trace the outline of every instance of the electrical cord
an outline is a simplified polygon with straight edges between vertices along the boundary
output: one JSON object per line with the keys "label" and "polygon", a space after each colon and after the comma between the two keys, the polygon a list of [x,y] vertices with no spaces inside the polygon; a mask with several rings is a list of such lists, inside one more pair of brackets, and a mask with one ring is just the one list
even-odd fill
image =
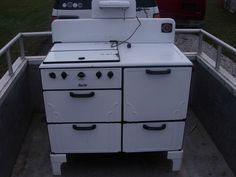
{"label": "electrical cord", "polygon": [[[138,25],[133,32],[128,38],[123,41],[112,40],[109,42],[113,43],[111,45],[112,49],[113,47],[117,47],[121,45],[122,44],[126,43],[128,44],[127,47],[130,48],[131,48],[131,45],[128,41],[127,43],[127,41],[132,38],[134,34],[135,34],[142,24],[141,23],[141,22],[137,16],[136,17],[136,18],[139,24]],[[130,47],[128,47],[129,45]]]}
{"label": "electrical cord", "polygon": [[147,8],[143,8],[143,10],[145,14],[146,18],[150,17],[148,15]]}

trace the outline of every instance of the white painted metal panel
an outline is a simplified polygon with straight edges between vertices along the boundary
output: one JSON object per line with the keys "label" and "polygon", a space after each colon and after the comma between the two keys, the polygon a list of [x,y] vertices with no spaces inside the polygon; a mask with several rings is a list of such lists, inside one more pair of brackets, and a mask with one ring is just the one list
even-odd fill
{"label": "white painted metal panel", "polygon": [[[76,69],[49,69],[41,70],[41,75],[43,87],[44,90],[53,89],[96,89],[107,88],[105,89],[114,88],[121,88],[121,69],[119,68],[89,68],[83,69],[80,68]],[[108,72],[109,72],[112,71],[114,75],[111,79],[107,76]],[[64,80],[61,76],[62,72],[67,72],[67,76]],[[78,73],[79,73],[82,72],[85,74],[85,77],[83,78],[78,77]],[[100,71],[102,74],[101,78],[97,78],[96,73]],[[50,77],[49,74],[51,73],[55,73],[56,77],[55,79]]]}
{"label": "white painted metal panel", "polygon": [[149,65],[153,66],[157,65],[162,66],[167,65],[171,66],[175,65],[190,66],[192,65],[191,61],[185,56],[179,50],[175,45],[171,44],[155,44],[149,43],[143,44],[137,43],[133,43],[131,48],[127,48],[127,47],[128,46],[124,45],[119,46],[119,54],[123,64],[131,64],[134,66],[138,65],[137,64],[145,66],[145,65]]}
{"label": "white painted metal panel", "polygon": [[134,0],[117,0],[113,1],[101,0],[93,0],[92,3],[92,18],[103,19],[107,18],[111,19],[118,18],[122,19],[127,18],[135,18],[136,16],[136,1]]}
{"label": "white painted metal panel", "polygon": [[[106,41],[115,40],[122,41],[127,39],[135,30],[139,24],[138,19],[78,19],[80,20],[74,19],[67,19],[65,20],[55,20],[52,24],[53,42],[102,42]],[[129,41],[129,42],[152,43],[174,43],[175,31],[175,24],[174,20],[170,19],[164,19],[140,18],[141,26],[137,31]],[[173,29],[171,33],[161,33],[161,25],[164,23],[172,23]]]}
{"label": "white painted metal panel", "polygon": [[[182,148],[183,137],[184,131],[185,122],[162,122],[158,123],[136,123],[124,124],[123,127],[123,151],[126,152],[142,152],[161,151],[165,151],[178,150]],[[147,130],[142,127],[145,125],[153,128],[160,127],[161,127],[165,125],[165,129],[161,130]]]}
{"label": "white painted metal panel", "polygon": [[95,51],[62,51],[50,52],[47,59],[48,60],[44,60],[44,63],[50,63],[48,64],[57,63],[77,63],[96,62],[118,62],[119,60],[119,55],[118,50],[99,50]]}
{"label": "white painted metal panel", "polygon": [[95,43],[58,43],[54,44],[50,51],[54,51],[52,52],[59,51],[75,51],[73,50],[79,51],[83,51],[100,50],[113,50],[118,48],[116,47],[112,47],[110,42],[97,42]]}
{"label": "white painted metal panel", "polygon": [[[120,62],[107,62],[85,63],[74,63],[52,64],[49,65],[42,63],[39,68],[49,68],[66,67],[70,68],[87,67],[131,67],[142,66],[140,67],[149,66],[191,66],[192,64],[190,60],[173,44],[169,43],[165,43],[160,44],[156,43],[132,43],[132,47],[127,49],[127,44],[123,44],[118,47],[119,49]],[[87,46],[87,43],[63,43],[61,44],[56,44],[54,50],[60,50],[64,47],[69,53],[68,48],[81,50],[80,49],[84,48],[83,45]],[[44,61],[52,61],[70,59],[67,55],[55,55],[50,52]],[[89,46],[92,48],[92,45]]]}
{"label": "white painted metal panel", "polygon": [[[85,91],[46,91],[43,93],[45,102],[45,106],[47,118],[47,122],[108,122],[121,121],[121,90],[87,90]],[[75,97],[79,95],[89,94],[94,93],[93,97],[82,98]]]}
{"label": "white painted metal panel", "polygon": [[[57,153],[102,153],[117,152],[121,151],[121,124],[115,124],[52,124],[48,125],[49,134],[51,149],[52,152]],[[91,127],[96,125],[96,128],[92,130],[74,130],[73,125],[77,127]]]}
{"label": "white painted metal panel", "polygon": [[[168,67],[170,68],[162,67],[157,67],[155,68],[129,68],[124,70],[124,120],[129,121],[146,121],[169,120],[173,120],[182,119],[186,118],[190,86],[191,74],[192,67]],[[155,74],[155,72],[164,72],[169,70],[171,72],[168,74]],[[145,73],[147,70],[154,71],[154,75]]]}

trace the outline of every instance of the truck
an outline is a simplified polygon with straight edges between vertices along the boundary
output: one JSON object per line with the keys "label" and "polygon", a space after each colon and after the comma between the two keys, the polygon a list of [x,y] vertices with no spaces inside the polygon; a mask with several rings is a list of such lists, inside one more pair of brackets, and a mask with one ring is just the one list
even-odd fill
{"label": "truck", "polygon": [[156,0],[157,2],[160,13],[160,17],[165,18],[172,18],[176,20],[177,21],[177,25],[181,26],[196,26],[194,27],[201,25],[203,20],[204,20],[206,8],[206,0],[177,0],[173,1],[169,0]]}

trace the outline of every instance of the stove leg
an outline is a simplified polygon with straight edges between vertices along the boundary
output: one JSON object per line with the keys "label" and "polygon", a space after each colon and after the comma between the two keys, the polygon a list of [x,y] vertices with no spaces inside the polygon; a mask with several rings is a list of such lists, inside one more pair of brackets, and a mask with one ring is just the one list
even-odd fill
{"label": "stove leg", "polygon": [[53,175],[61,175],[61,167],[62,163],[67,162],[66,154],[50,154],[51,162],[52,169]]}
{"label": "stove leg", "polygon": [[172,167],[172,171],[180,171],[182,163],[183,155],[183,150],[179,150],[181,151],[169,151],[167,155],[167,159],[172,160],[172,165],[173,163]]}

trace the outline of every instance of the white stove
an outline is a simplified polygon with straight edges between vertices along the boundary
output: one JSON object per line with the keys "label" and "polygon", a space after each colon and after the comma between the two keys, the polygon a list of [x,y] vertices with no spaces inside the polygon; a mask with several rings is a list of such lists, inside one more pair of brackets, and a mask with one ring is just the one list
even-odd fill
{"label": "white stove", "polygon": [[[58,20],[54,22],[52,28],[54,45],[42,64],[40,65],[45,105],[51,149],[51,157],[53,174],[57,175],[61,174],[60,166],[66,159],[66,154],[77,153],[85,153],[148,152],[167,151],[167,158],[173,160],[173,170],[180,170],[183,152],[182,148],[184,129],[186,117],[191,76],[192,64],[179,50],[174,44],[174,21],[170,19],[139,19],[141,25],[129,39],[130,34],[137,28],[138,23],[136,19],[117,19]],[[163,25],[167,25],[172,28],[163,32]],[[111,6],[120,6],[116,1],[112,1]],[[123,8],[128,5],[121,3]],[[119,15],[117,10],[115,16]],[[133,15],[131,10],[129,15]]]}

